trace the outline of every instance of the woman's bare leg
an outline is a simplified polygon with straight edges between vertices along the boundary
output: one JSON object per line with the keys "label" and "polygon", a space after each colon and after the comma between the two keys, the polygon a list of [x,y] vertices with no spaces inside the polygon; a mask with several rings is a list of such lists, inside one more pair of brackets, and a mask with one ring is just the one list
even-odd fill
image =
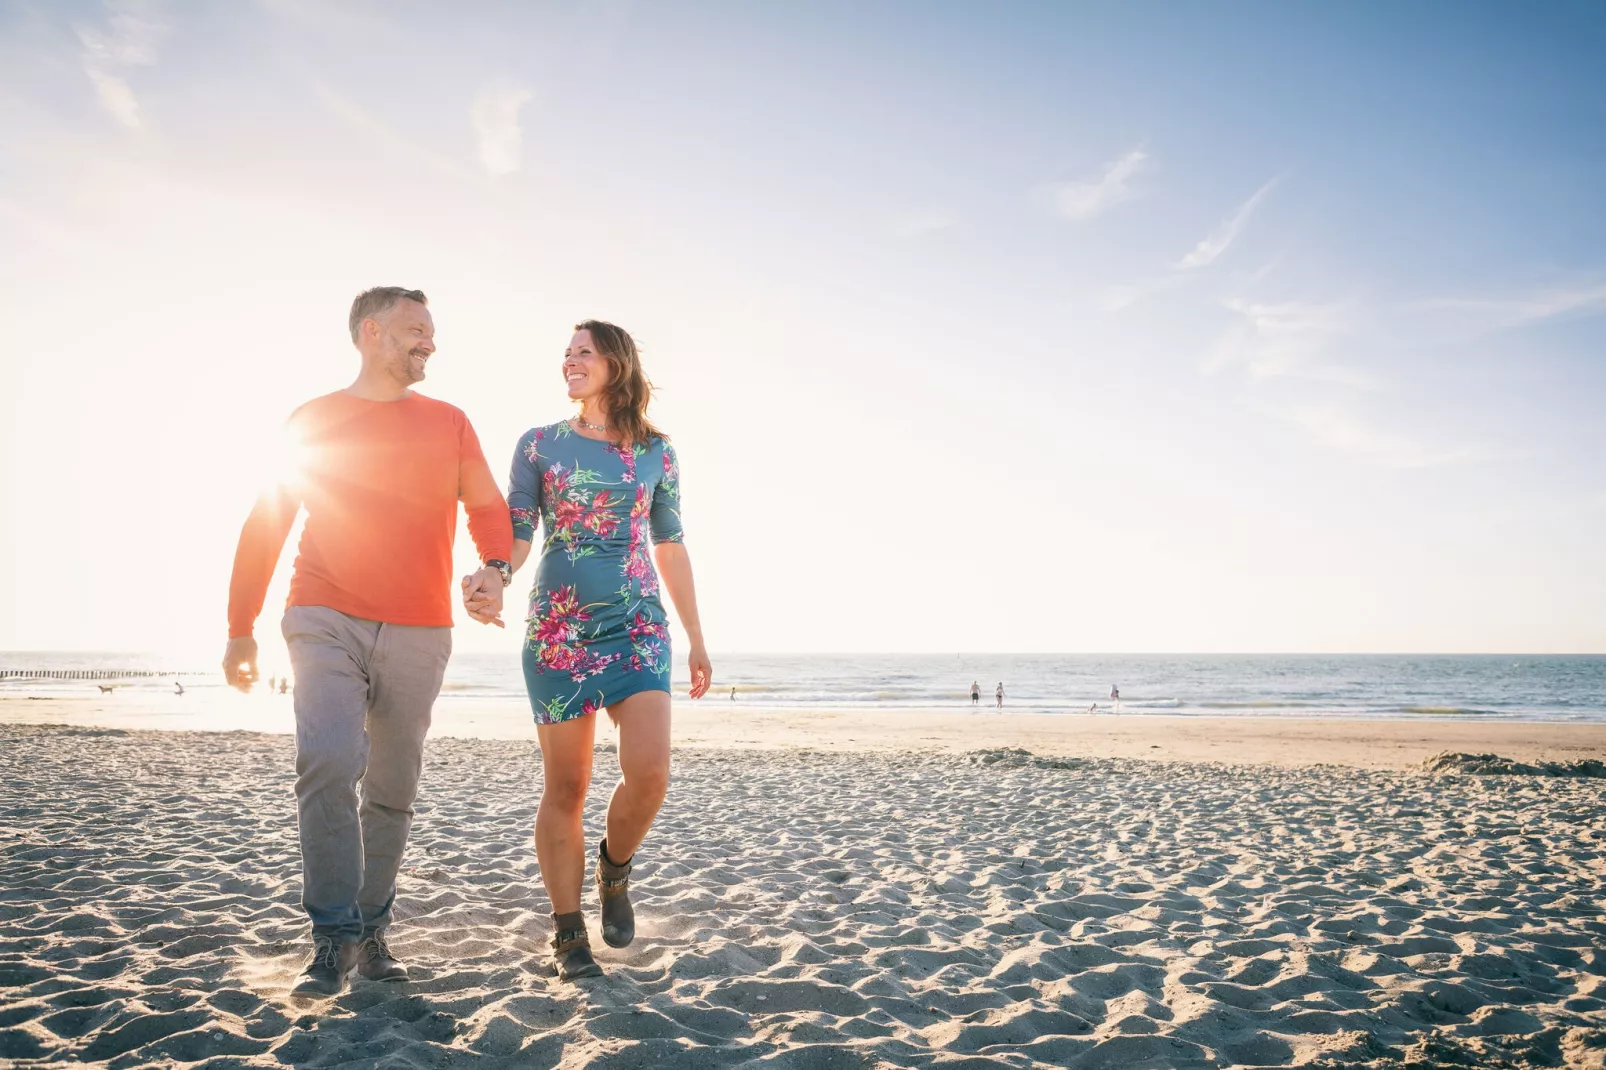
{"label": "woman's bare leg", "polygon": [[607,813],[605,833],[609,858],[618,863],[628,862],[647,835],[667,793],[670,765],[670,694],[662,691],[638,692],[607,708],[618,730],[618,753],[621,777],[612,794]]}
{"label": "woman's bare leg", "polygon": [[544,773],[544,785],[536,822],[535,843],[541,874],[554,915],[579,911],[587,860],[583,826],[584,806],[592,771],[595,719],[593,714],[550,725],[537,725]]}

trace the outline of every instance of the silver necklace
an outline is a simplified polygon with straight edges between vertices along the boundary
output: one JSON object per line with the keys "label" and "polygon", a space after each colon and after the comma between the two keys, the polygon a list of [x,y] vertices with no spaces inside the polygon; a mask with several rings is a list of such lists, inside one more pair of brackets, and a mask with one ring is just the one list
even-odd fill
{"label": "silver necklace", "polygon": [[606,425],[600,425],[589,423],[581,416],[577,415],[575,418],[577,423],[583,428],[591,430],[598,433],[606,434],[610,431]]}

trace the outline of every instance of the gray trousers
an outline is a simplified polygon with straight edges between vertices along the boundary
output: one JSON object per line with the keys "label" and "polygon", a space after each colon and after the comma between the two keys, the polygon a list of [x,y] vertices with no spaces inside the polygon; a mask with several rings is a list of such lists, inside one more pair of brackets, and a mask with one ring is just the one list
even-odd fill
{"label": "gray trousers", "polygon": [[410,829],[421,770],[423,745],[451,649],[451,628],[393,625],[356,618],[325,607],[293,606],[286,611],[282,627],[293,667],[297,754],[296,790],[303,873],[303,904],[316,934],[354,940],[389,923],[397,875]]}

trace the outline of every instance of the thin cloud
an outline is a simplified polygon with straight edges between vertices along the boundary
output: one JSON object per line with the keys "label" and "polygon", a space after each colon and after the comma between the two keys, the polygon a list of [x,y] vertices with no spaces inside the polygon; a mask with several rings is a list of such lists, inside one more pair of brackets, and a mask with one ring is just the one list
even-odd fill
{"label": "thin cloud", "polygon": [[1407,435],[1376,426],[1342,405],[1328,403],[1295,405],[1281,410],[1277,415],[1299,427],[1317,441],[1338,451],[1356,455],[1388,467],[1403,468],[1437,467],[1477,459],[1477,451],[1462,447],[1449,448],[1436,446]]}
{"label": "thin cloud", "polygon": [[1253,302],[1235,298],[1227,301],[1224,306],[1241,318],[1219,338],[1214,350],[1204,361],[1201,368],[1210,374],[1236,366],[1252,381],[1293,378],[1369,390],[1378,389],[1375,379],[1363,371],[1335,358],[1332,353],[1339,341],[1356,330],[1354,310],[1348,305],[1292,301],[1275,303]]}
{"label": "thin cloud", "polygon": [[1050,192],[1054,211],[1065,219],[1079,222],[1090,219],[1136,196],[1130,182],[1144,169],[1149,156],[1140,149],[1134,149],[1106,165],[1104,172],[1096,181],[1065,183],[1052,187]]}
{"label": "thin cloud", "polygon": [[1239,209],[1234,215],[1220,224],[1213,232],[1198,243],[1195,248],[1175,265],[1178,269],[1189,270],[1210,265],[1224,253],[1237,238],[1258,206],[1279,181],[1274,177],[1257,190]]}
{"label": "thin cloud", "polygon": [[1200,366],[1205,373],[1236,372],[1255,401],[1252,408],[1295,427],[1322,446],[1388,468],[1427,468],[1487,459],[1489,452],[1460,445],[1442,445],[1380,424],[1367,414],[1384,385],[1343,353],[1365,344],[1367,335],[1380,329],[1363,310],[1352,304],[1299,301],[1267,302],[1232,299],[1224,305],[1238,317]]}
{"label": "thin cloud", "polygon": [[332,114],[374,144],[400,156],[425,165],[457,181],[478,182],[476,175],[455,159],[448,159],[427,146],[408,137],[364,109],[353,99],[327,83],[314,79],[309,83]]}
{"label": "thin cloud", "polygon": [[105,0],[106,20],[104,25],[74,27],[82,47],[81,63],[104,108],[120,125],[137,130],[143,126],[139,103],[125,76],[130,68],[156,63],[157,47],[167,31],[167,24],[158,17],[158,8],[144,0]]}
{"label": "thin cloud", "polygon": [[1606,310],[1606,283],[1585,286],[1565,287],[1502,298],[1443,298],[1423,302],[1423,308],[1450,312],[1487,331],[1520,326],[1576,312],[1589,313]]}
{"label": "thin cloud", "polygon": [[521,166],[522,134],[519,122],[519,110],[533,98],[528,90],[507,88],[486,88],[477,95],[470,107],[470,120],[476,135],[481,162],[490,176],[499,177],[517,172]]}

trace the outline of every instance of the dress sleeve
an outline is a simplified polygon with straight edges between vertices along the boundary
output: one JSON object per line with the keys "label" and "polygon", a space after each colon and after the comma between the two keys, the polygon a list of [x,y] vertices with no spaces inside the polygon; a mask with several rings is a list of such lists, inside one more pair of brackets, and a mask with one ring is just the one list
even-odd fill
{"label": "dress sleeve", "polygon": [[679,472],[675,451],[667,441],[663,446],[663,475],[654,488],[649,520],[651,537],[654,544],[683,541],[684,537],[680,514],[681,506]]}
{"label": "dress sleeve", "polygon": [[541,509],[541,480],[538,466],[540,445],[542,437],[541,429],[533,429],[522,436],[515,451],[512,463],[507,498],[515,541],[534,542]]}

